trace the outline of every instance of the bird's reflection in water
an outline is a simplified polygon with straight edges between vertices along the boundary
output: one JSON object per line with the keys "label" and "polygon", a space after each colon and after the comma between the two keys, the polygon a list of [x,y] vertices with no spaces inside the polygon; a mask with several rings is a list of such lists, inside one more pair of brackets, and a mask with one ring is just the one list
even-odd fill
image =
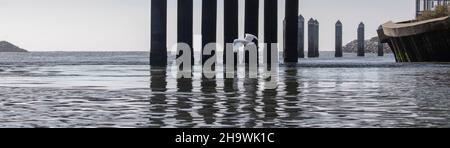
{"label": "bird's reflection in water", "polygon": [[150,86],[151,90],[150,103],[150,127],[161,127],[165,126],[165,124],[164,120],[167,114],[166,109],[167,111],[167,98],[165,94],[167,90],[166,72],[166,68],[151,68],[150,71],[151,76],[150,77]]}

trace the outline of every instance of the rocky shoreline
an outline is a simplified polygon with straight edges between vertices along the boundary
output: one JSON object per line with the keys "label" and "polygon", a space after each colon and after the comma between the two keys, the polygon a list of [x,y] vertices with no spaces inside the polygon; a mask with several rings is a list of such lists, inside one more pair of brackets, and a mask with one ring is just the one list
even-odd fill
{"label": "rocky shoreline", "polygon": [[[379,40],[378,37],[374,37],[370,39],[365,41],[365,52],[368,53],[377,53],[378,51],[378,44]],[[357,51],[357,40],[354,40],[344,46],[343,48],[343,52],[348,53],[356,53]],[[386,43],[384,46],[384,53],[392,53],[392,51],[388,45]]]}

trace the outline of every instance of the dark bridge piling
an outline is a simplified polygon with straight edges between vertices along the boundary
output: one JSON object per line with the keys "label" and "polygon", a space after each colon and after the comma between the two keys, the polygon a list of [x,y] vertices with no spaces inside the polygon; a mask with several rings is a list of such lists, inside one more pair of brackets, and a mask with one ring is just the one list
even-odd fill
{"label": "dark bridge piling", "polygon": [[311,18],[308,22],[308,58],[312,58],[315,57],[315,44],[314,46],[315,40],[315,22],[313,18]]}
{"label": "dark bridge piling", "polygon": [[194,64],[193,37],[193,0],[178,0],[178,15],[177,20],[178,20],[177,24],[178,36],[178,43],[184,43],[188,44],[191,49],[191,63]]}
{"label": "dark bridge piling", "polygon": [[319,33],[319,24],[318,20],[315,20],[314,23],[314,57],[318,57],[320,56],[319,45],[319,38],[320,40]]}
{"label": "dark bridge piling", "polygon": [[[236,38],[237,40],[238,36],[238,25],[239,27],[238,20],[239,16],[238,11],[238,0],[225,0],[224,3],[224,39],[225,45],[222,47],[225,47],[224,50],[234,50],[232,49],[227,49],[226,46],[227,43],[233,43]],[[235,60],[233,61],[236,69],[237,61],[237,53],[234,53],[234,58]],[[224,64],[226,64],[226,52],[224,52],[223,55]]]}
{"label": "dark bridge piling", "polygon": [[297,36],[298,40],[298,56],[299,58],[303,58],[305,57],[304,52],[305,52],[304,49],[304,42],[305,38],[304,40],[305,28],[305,23],[304,25],[305,21],[304,18],[301,14],[298,18],[298,38]]}
{"label": "dark bridge piling", "polygon": [[267,63],[269,68],[271,65],[271,57],[272,43],[278,43],[277,35],[277,31],[278,25],[277,26],[278,12],[278,0],[264,0],[264,39],[266,44],[267,44],[265,48],[267,49]]}
{"label": "dark bridge piling", "polygon": [[167,1],[165,0],[152,0],[151,3],[151,36],[150,59],[150,65],[152,66],[159,67],[163,67],[167,66],[167,11]]}
{"label": "dark bridge piling", "polygon": [[382,41],[379,41],[378,46],[378,56],[384,56],[384,47],[383,43],[380,42]]}
{"label": "dark bridge piling", "polygon": [[212,57],[216,54],[216,48],[214,48],[214,52],[210,55],[204,55],[205,46],[210,43],[216,43],[216,38],[217,40],[216,34],[217,24],[217,0],[203,0],[202,3],[202,28],[201,32],[202,36],[202,65],[204,65],[206,61],[207,60]]}
{"label": "dark bridge piling", "polygon": [[364,46],[365,42],[365,25],[361,22],[358,27],[358,32],[357,30],[358,38],[357,36],[358,40],[358,45],[357,56],[365,56],[365,44]]}
{"label": "dark bridge piling", "polygon": [[[378,45],[378,56],[384,56],[384,45],[379,38]],[[378,30],[382,30],[382,26],[379,26]]]}
{"label": "dark bridge piling", "polygon": [[285,21],[286,25],[285,40],[284,60],[285,63],[297,63],[298,61],[298,50],[297,52],[298,42],[297,38],[298,36],[298,11],[299,1],[297,0],[286,0],[285,11],[286,16]]}
{"label": "dark bridge piling", "polygon": [[336,25],[335,23],[335,57],[343,57],[342,45],[343,39],[342,35],[343,29],[342,29],[343,27],[341,22],[340,21],[337,21]]}
{"label": "dark bridge piling", "polygon": [[[255,37],[259,37],[259,0],[245,0],[245,22],[244,29],[246,34],[251,34],[257,36]],[[244,54],[245,58],[245,63],[247,64],[251,63],[249,61],[249,52],[246,51]],[[258,55],[260,54],[257,51]],[[256,45],[259,43],[255,43]]]}

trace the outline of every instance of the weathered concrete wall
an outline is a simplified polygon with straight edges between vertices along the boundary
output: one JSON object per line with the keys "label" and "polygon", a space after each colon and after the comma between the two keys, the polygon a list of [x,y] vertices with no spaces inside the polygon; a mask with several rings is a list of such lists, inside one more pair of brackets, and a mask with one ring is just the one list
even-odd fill
{"label": "weathered concrete wall", "polygon": [[450,18],[448,17],[443,17],[439,18],[422,21],[409,23],[409,22],[400,23],[388,22],[382,25],[383,29],[384,35],[388,37],[399,37],[415,35],[442,29],[445,28],[450,28]]}
{"label": "weathered concrete wall", "polygon": [[387,42],[393,51],[398,62],[450,62],[450,30],[449,17],[445,17],[426,21],[411,23],[395,24],[391,22],[384,24],[382,29],[379,31],[379,35],[383,42]]}
{"label": "weathered concrete wall", "polygon": [[396,37],[390,38],[389,44],[394,51],[396,58],[398,62],[450,62],[450,30],[442,30],[440,31],[434,31],[407,37]]}

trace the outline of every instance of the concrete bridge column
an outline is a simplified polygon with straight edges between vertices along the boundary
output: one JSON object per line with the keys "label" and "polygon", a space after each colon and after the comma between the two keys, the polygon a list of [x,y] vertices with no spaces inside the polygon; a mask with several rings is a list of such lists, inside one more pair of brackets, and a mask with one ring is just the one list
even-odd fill
{"label": "concrete bridge column", "polygon": [[264,0],[264,37],[265,43],[268,45],[265,47],[267,50],[267,63],[269,68],[271,65],[271,57],[272,43],[278,43],[277,32],[278,24],[277,26],[278,16],[277,18],[278,12],[278,0]]}
{"label": "concrete bridge column", "polygon": [[191,49],[191,64],[194,64],[193,37],[193,0],[178,0],[178,7],[177,5],[178,11],[178,16],[177,20],[178,20],[177,24],[178,36],[178,43],[184,43],[188,44]]}
{"label": "concrete bridge column", "polygon": [[315,39],[314,40],[315,28],[315,22],[313,18],[311,18],[308,22],[308,58],[312,58],[315,57],[315,49],[314,45]]}
{"label": "concrete bridge column", "polygon": [[319,25],[320,25],[317,19],[316,21],[315,19],[314,24],[314,47],[315,47],[314,51],[315,49],[314,53],[314,57],[318,57],[320,56],[319,45],[320,44],[319,41],[320,40],[319,33],[320,33],[319,30]]}
{"label": "concrete bridge column", "polygon": [[342,45],[343,39],[342,35],[343,29],[342,23],[339,20],[335,25],[335,57],[343,57]]}
{"label": "concrete bridge column", "polygon": [[[226,49],[226,44],[229,43],[233,43],[235,39],[238,39],[238,25],[239,27],[238,20],[239,16],[238,11],[238,0],[225,0],[224,3],[224,41],[225,45],[223,45],[225,51],[226,50],[234,50],[232,49]],[[235,53],[233,54],[235,60],[233,61],[236,69],[238,59],[237,56],[239,54]],[[223,52],[223,59],[225,65],[226,63],[226,52]]]}
{"label": "concrete bridge column", "polygon": [[[384,45],[381,41],[380,39],[378,42],[378,56],[384,56]],[[382,26],[379,26],[378,30],[381,30],[382,28]]]}
{"label": "concrete bridge column", "polygon": [[[259,38],[259,0],[245,0],[245,22],[244,29],[246,34],[250,34],[254,35]],[[249,64],[249,52],[245,52],[245,63],[248,64]],[[257,41],[255,44],[258,45]],[[259,53],[258,56],[259,58]]]}
{"label": "concrete bridge column", "polygon": [[358,38],[357,36],[358,40],[358,48],[357,55],[360,56],[365,56],[365,44],[364,46],[365,40],[365,25],[361,22],[358,27],[358,32],[357,30]]}
{"label": "concrete bridge column", "polygon": [[305,52],[304,47],[305,37],[304,39],[305,29],[305,23],[304,25],[305,21],[304,18],[301,14],[298,19],[298,37],[297,35],[298,41],[298,56],[299,58],[303,58],[305,57],[304,52]]}
{"label": "concrete bridge column", "polygon": [[384,45],[385,44],[381,43],[381,41],[379,41],[378,46],[378,56],[384,56]]}
{"label": "concrete bridge column", "polygon": [[212,55],[203,55],[205,46],[210,43],[216,43],[217,38],[216,35],[217,23],[217,0],[202,0],[202,28],[201,32],[202,36],[202,65],[204,65],[206,61],[214,55],[216,54],[216,48],[214,48],[214,51]]}
{"label": "concrete bridge column", "polygon": [[151,36],[150,59],[150,65],[152,66],[159,67],[163,67],[167,66],[167,11],[167,1],[165,0],[152,0],[151,3]]}
{"label": "concrete bridge column", "polygon": [[284,54],[284,62],[287,63],[297,63],[298,61],[298,50],[297,52],[298,42],[297,38],[298,34],[298,11],[299,1],[297,0],[286,0],[285,8],[285,12],[286,16],[285,15],[286,27],[285,41],[286,39]]}

